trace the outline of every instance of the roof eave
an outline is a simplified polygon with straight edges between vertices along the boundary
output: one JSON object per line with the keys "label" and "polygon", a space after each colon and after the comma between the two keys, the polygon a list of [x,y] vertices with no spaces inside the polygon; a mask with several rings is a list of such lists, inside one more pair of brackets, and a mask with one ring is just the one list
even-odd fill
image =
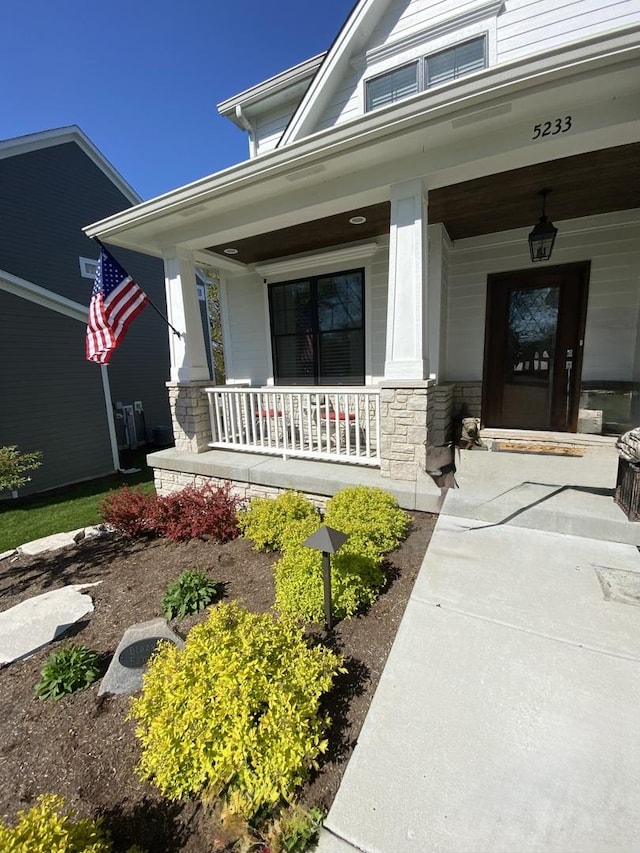
{"label": "roof eave", "polygon": [[[509,64],[488,69],[469,81],[461,80],[438,92],[427,92],[320,132],[203,178],[127,210],[92,224],[83,229],[88,236],[108,240],[129,229],[240,190],[258,180],[267,180],[313,164],[348,149],[371,143],[392,133],[403,132],[420,123],[448,118],[486,101],[517,94],[521,90],[587,71],[596,64],[611,63],[632,58],[640,53],[638,39],[639,27],[614,34],[613,38],[591,41],[574,49],[570,58],[566,54],[566,49],[557,49],[558,63],[549,68],[548,62],[549,54],[517,60]],[[602,44],[606,45],[605,50],[595,50]],[[156,253],[149,243],[148,252]]]}
{"label": "roof eave", "polygon": [[260,83],[229,98],[217,105],[219,114],[234,120],[237,105],[244,109],[252,106],[261,101],[265,101],[280,93],[288,88],[293,87],[313,77],[323,61],[325,53],[321,53]]}

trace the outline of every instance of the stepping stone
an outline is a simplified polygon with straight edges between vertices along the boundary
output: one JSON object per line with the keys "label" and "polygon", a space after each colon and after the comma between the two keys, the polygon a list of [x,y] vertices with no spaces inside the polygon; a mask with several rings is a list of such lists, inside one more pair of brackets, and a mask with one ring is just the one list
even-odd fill
{"label": "stepping stone", "polygon": [[160,640],[169,640],[182,650],[185,641],[170,629],[164,619],[158,618],[145,622],[136,624],[127,629],[115,653],[99,688],[98,694],[111,693],[132,693],[141,689],[143,676],[150,658]]}
{"label": "stepping stone", "polygon": [[0,667],[12,662],[29,657],[63,634],[72,625],[94,610],[93,602],[91,596],[80,591],[97,583],[91,584],[69,585],[28,599],[0,614]]}

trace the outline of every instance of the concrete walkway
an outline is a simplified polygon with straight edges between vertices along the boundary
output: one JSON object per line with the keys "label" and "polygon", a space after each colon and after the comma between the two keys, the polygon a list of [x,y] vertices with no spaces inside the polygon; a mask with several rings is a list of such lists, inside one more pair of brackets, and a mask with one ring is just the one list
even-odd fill
{"label": "concrete walkway", "polygon": [[321,836],[318,853],[405,853],[529,853],[638,853],[640,849],[640,557],[637,546],[640,524],[631,524],[612,500],[618,458],[612,445],[602,444],[579,459],[463,451],[458,477],[461,489],[449,492],[364,726]]}

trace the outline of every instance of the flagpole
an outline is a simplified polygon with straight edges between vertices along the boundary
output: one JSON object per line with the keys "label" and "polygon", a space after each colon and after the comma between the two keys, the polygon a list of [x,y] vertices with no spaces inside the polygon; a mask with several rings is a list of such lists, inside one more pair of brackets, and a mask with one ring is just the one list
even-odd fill
{"label": "flagpole", "polygon": [[[177,337],[181,338],[182,336],[169,321],[168,319],[160,310],[148,296],[145,291],[147,302],[158,314]],[[101,249],[110,254],[110,252],[98,237],[94,236],[93,238],[97,243]]]}

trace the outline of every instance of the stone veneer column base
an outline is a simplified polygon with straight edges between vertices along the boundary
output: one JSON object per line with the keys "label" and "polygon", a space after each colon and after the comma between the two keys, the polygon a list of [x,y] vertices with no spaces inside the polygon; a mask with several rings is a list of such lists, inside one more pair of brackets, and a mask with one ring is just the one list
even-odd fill
{"label": "stone veneer column base", "polygon": [[469,416],[479,418],[481,417],[482,396],[482,383],[478,381],[470,381],[466,382],[458,381],[453,383],[454,404],[454,408],[459,409],[462,405],[466,405]]}
{"label": "stone veneer column base", "polygon": [[433,420],[433,389],[436,383],[432,380],[403,382],[389,380],[381,384],[380,410],[381,458],[381,475],[391,479],[415,481],[418,477],[420,472],[425,470],[426,451]]}
{"label": "stone veneer column base", "polygon": [[170,382],[166,383],[169,393],[169,399],[176,449],[187,452],[200,453],[210,450],[208,444],[212,439],[212,435],[207,396],[203,389],[213,384],[212,380],[196,380],[187,382]]}

